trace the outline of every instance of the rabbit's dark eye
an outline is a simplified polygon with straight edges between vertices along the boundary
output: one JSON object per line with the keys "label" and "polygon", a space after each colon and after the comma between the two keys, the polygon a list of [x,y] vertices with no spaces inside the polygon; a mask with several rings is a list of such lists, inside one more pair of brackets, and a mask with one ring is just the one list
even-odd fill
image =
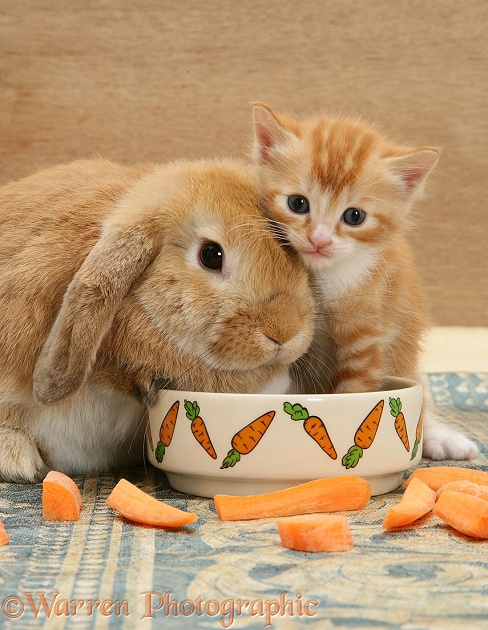
{"label": "rabbit's dark eye", "polygon": [[308,213],[310,208],[309,209],[309,204],[308,200],[304,197],[300,195],[292,195],[288,197],[288,206],[291,211],[295,213],[302,214]]}
{"label": "rabbit's dark eye", "polygon": [[212,242],[207,242],[201,247],[199,255],[200,263],[206,268],[213,270],[221,270],[223,261],[223,251],[221,247],[218,243]]}

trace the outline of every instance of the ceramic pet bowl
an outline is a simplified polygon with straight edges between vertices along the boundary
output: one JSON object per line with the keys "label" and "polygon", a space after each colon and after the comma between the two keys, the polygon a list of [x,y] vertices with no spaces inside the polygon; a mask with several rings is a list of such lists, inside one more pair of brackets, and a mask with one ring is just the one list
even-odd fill
{"label": "ceramic pet bowl", "polygon": [[381,391],[355,394],[297,395],[262,395],[205,393],[161,390],[156,404],[149,412],[147,443],[149,462],[166,472],[170,485],[178,491],[206,497],[221,493],[238,495],[255,494],[274,491],[319,478],[343,475],[358,475],[368,480],[375,495],[390,492],[401,484],[403,472],[420,461],[422,446],[422,424],[421,420],[422,390],[420,382],[390,377]]}

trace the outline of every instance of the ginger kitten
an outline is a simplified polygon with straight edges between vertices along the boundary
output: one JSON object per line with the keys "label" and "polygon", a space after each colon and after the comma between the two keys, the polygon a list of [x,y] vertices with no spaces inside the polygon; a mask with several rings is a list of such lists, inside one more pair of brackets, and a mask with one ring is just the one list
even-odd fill
{"label": "ginger kitten", "polygon": [[[356,120],[318,116],[297,120],[275,112],[265,103],[255,103],[253,108],[254,126],[254,157],[259,188],[265,210],[279,233],[301,256],[313,277],[323,312],[323,327],[318,331],[314,356],[318,365],[317,372],[308,371],[308,382],[301,381],[300,387],[312,391],[354,392],[378,390],[385,375],[394,375],[415,379],[422,336],[428,325],[423,294],[406,233],[412,204],[420,195],[427,177],[438,161],[439,149],[428,147],[414,149],[395,145],[371,128]],[[477,454],[477,447],[463,435],[443,425],[431,410],[425,416],[424,455],[436,459],[467,459]]]}

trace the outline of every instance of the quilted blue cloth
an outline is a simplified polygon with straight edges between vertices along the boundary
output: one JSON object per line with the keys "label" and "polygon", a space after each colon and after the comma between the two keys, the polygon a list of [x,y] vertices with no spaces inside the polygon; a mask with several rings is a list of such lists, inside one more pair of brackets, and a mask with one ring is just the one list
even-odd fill
{"label": "quilted blue cloth", "polygon": [[[377,629],[432,630],[484,629],[488,627],[488,542],[468,538],[454,532],[432,514],[403,531],[387,532],[380,526],[387,509],[398,502],[402,490],[373,498],[363,511],[347,513],[355,546],[351,552],[326,554],[296,552],[282,548],[274,519],[232,523],[218,521],[212,501],[174,492],[160,471],[150,468],[74,477],[83,494],[84,505],[81,518],[77,523],[51,523],[42,521],[41,485],[0,484],[0,516],[12,542],[0,549],[0,628],[27,630],[31,628],[70,629],[208,628],[291,629],[303,626],[323,630]],[[442,374],[426,375],[427,389],[441,416],[479,443],[481,455],[477,460],[463,465],[488,471],[488,374]],[[198,522],[175,531],[134,525],[115,515],[104,501],[120,477],[126,478],[158,498],[198,515]],[[424,462],[420,465],[456,465],[452,462]]]}

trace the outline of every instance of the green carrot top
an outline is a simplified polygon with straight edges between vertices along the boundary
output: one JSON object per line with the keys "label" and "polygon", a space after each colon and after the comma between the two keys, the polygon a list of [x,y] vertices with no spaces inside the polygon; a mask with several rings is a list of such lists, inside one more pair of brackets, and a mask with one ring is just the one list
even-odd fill
{"label": "green carrot top", "polygon": [[195,400],[193,403],[189,401],[185,400],[184,402],[184,406],[186,410],[186,415],[188,419],[193,421],[194,419],[198,417],[200,413],[200,409],[197,402]]}
{"label": "green carrot top", "polygon": [[308,420],[309,416],[308,410],[298,403],[293,405],[288,402],[284,402],[284,409],[285,413],[289,414],[293,420]]}
{"label": "green carrot top", "polygon": [[400,413],[402,409],[402,404],[400,398],[391,398],[389,399],[390,411],[391,415],[396,418]]}

